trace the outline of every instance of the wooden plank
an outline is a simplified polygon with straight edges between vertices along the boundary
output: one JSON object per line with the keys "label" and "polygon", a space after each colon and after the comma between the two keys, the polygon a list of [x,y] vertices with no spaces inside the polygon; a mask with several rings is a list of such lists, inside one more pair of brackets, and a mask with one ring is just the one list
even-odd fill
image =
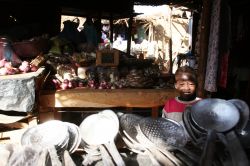
{"label": "wooden plank", "polygon": [[98,108],[119,107],[134,107],[145,108],[162,106],[168,98],[177,96],[176,90],[172,89],[116,89],[112,90],[108,89],[109,90],[87,89],[71,89],[69,90],[62,90],[54,92],[45,93],[41,93],[39,99],[40,107],[94,107]]}

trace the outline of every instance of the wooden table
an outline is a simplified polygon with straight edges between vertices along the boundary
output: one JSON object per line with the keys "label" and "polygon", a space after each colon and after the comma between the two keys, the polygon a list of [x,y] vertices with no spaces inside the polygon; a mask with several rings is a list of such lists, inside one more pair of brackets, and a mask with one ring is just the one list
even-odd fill
{"label": "wooden table", "polygon": [[52,91],[42,91],[39,97],[40,112],[52,113],[54,117],[51,117],[56,119],[58,115],[56,115],[59,108],[75,107],[88,108],[112,108],[116,107],[137,108],[153,108],[151,113],[152,117],[158,117],[158,107],[163,106],[166,100],[171,97],[175,97],[177,94],[176,90],[172,89],[107,89],[103,90],[95,89],[86,89],[82,88],[80,89],[75,89]]}

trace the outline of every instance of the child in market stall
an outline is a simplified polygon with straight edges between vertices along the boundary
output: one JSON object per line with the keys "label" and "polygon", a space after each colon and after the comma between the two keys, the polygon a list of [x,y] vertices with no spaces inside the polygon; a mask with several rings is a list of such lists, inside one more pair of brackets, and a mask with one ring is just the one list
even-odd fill
{"label": "child in market stall", "polygon": [[166,102],[162,111],[162,117],[174,120],[178,122],[182,122],[182,115],[184,111],[186,106],[189,106],[194,104],[201,99],[196,96],[197,81],[197,77],[195,72],[194,69],[188,66],[182,66],[177,69],[175,73],[175,87],[179,94],[177,97],[168,99]]}

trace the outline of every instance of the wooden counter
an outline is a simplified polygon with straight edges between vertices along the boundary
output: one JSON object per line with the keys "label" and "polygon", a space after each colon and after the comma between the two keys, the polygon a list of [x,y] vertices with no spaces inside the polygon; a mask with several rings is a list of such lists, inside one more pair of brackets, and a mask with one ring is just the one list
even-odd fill
{"label": "wooden counter", "polygon": [[57,112],[57,108],[75,107],[100,108],[126,107],[131,108],[152,108],[152,116],[157,118],[158,114],[158,108],[163,105],[168,98],[176,96],[177,94],[176,90],[172,89],[107,89],[103,90],[95,89],[84,89],[79,89],[59,90],[54,92],[50,91],[42,91],[39,98],[39,102],[41,110],[51,110]]}

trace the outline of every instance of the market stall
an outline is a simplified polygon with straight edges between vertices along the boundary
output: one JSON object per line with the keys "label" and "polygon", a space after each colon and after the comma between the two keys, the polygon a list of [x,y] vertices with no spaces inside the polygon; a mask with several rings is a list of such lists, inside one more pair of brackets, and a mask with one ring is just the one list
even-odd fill
{"label": "market stall", "polygon": [[[222,110],[217,101],[205,103],[187,109],[183,117],[184,127],[169,119],[157,118],[160,108],[168,98],[177,96],[171,77],[163,77],[152,59],[143,59],[130,56],[129,50],[127,56],[120,52],[118,62],[116,54],[108,54],[101,52],[103,48],[95,50],[89,45],[81,45],[77,47],[72,47],[72,43],[64,40],[58,40],[57,36],[50,39],[52,47],[46,55],[46,67],[49,71],[48,83],[43,90],[37,89],[41,84],[36,82],[44,81],[43,71],[23,74],[28,77],[20,79],[19,74],[4,76],[0,84],[0,103],[5,112],[14,111],[29,115],[24,118],[34,117],[32,113],[36,113],[36,104],[38,104],[38,119],[40,123],[31,128],[23,130],[17,135],[6,135],[1,132],[1,139],[5,140],[11,138],[12,145],[0,151],[7,150],[6,161],[10,166],[12,161],[20,161],[21,165],[25,165],[31,158],[27,157],[27,160],[21,160],[33,152],[36,161],[51,162],[55,159],[58,163],[65,161],[59,159],[71,159],[75,155],[74,151],[80,149],[83,162],[76,163],[72,161],[70,165],[88,165],[95,160],[107,165],[113,165],[113,161],[119,165],[132,165],[121,162],[121,157],[130,160],[130,156],[119,156],[124,154],[123,148],[115,155],[104,150],[109,146],[120,145],[113,139],[121,136],[126,145],[125,149],[128,154],[138,157],[143,153],[142,165],[185,165],[206,165],[212,164],[218,166],[232,164],[249,165],[249,135],[246,127],[249,123],[249,108],[223,101],[228,107]],[[51,119],[62,119],[60,115],[62,109],[66,109],[69,114],[76,108],[82,112],[91,112],[93,107],[103,109],[122,107],[129,113],[135,108],[150,108],[152,117],[141,117],[134,114],[123,114],[115,112],[101,112],[82,120],[84,125],[77,126],[67,122],[53,124],[49,126],[45,122],[47,116]],[[210,7],[206,2],[211,1],[203,1],[201,23],[199,56],[198,73],[200,77],[205,77],[206,57],[207,52],[209,28],[208,24]],[[53,36],[56,29],[55,23],[59,24],[60,5],[66,6],[72,3],[66,1],[55,8],[51,7],[47,15],[43,16],[44,20],[34,21],[45,23]],[[190,153],[183,152],[186,148],[186,136],[194,136],[195,140],[192,137],[193,145]],[[86,2],[80,2],[69,6],[77,8],[81,11]],[[232,118],[229,128],[218,130],[221,126],[225,126],[227,120]],[[115,13],[119,11],[111,9],[107,11],[112,20]],[[204,92],[203,86],[204,80],[199,80],[199,92]],[[106,133],[111,133],[112,137],[105,142],[98,141],[105,139]],[[16,141],[22,141],[22,152],[15,145]],[[178,145],[178,139],[184,142],[169,150],[169,145]],[[30,10],[24,10],[17,4],[21,12],[26,12],[30,15]],[[125,1],[128,8],[135,1]],[[242,113],[248,112],[244,122],[242,120]],[[112,42],[106,49],[113,51]],[[54,17],[50,20],[46,18],[52,13]],[[103,1],[100,7],[103,3],[113,6],[117,6]],[[98,12],[94,9],[94,13],[102,13],[99,7]],[[43,2],[43,9],[49,6]],[[200,13],[198,6],[194,13]],[[188,2],[191,6],[197,1]],[[40,3],[32,4],[38,7]],[[36,144],[43,148],[36,148]],[[51,145],[56,147],[51,150]],[[93,2],[93,8],[97,5]],[[129,11],[123,8],[121,11]],[[169,49],[170,55],[173,49]],[[231,112],[231,116],[226,116]],[[6,116],[1,119],[6,120]],[[159,142],[159,138],[164,139]],[[11,86],[10,82],[14,82]]]}

